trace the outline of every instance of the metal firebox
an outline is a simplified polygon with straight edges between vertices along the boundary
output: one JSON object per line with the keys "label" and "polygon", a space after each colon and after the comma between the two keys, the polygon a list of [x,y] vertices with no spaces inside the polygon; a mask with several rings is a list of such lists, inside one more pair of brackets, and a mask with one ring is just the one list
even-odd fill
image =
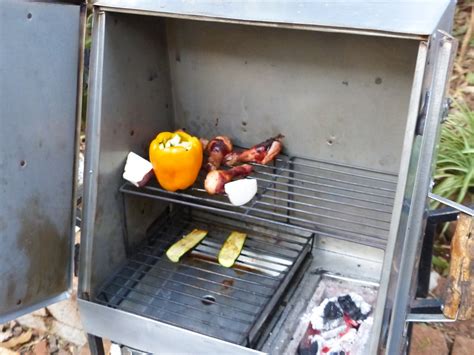
{"label": "metal firebox", "polygon": [[[405,352],[410,306],[415,296],[417,268],[432,176],[431,169],[441,120],[446,110],[446,88],[456,42],[449,34],[454,10],[452,1],[411,2],[319,1],[149,1],[93,0],[93,30],[88,83],[86,159],[79,272],[79,305],[84,327],[94,340],[101,336],[142,351],[162,353],[283,353],[299,325],[300,318],[324,278],[336,277],[348,284],[367,285],[377,291],[369,353],[384,352],[392,354]],[[0,4],[1,39],[0,140],[0,323],[69,296],[72,281],[77,192],[75,180],[82,95],[83,51],[86,5],[80,1],[5,1]],[[125,158],[130,150],[147,157],[149,141],[160,131],[183,128],[202,138],[228,134],[237,146],[248,147],[279,132],[285,135],[284,151],[271,166],[254,165],[259,187],[257,197],[244,207],[233,207],[225,197],[211,197],[203,190],[201,179],[189,190],[168,193],[155,183],[139,189],[121,179]],[[175,240],[198,225],[211,231],[209,237],[179,264],[171,264],[162,254]],[[250,235],[235,268],[225,269],[216,264],[215,255],[227,234],[237,227]]]}

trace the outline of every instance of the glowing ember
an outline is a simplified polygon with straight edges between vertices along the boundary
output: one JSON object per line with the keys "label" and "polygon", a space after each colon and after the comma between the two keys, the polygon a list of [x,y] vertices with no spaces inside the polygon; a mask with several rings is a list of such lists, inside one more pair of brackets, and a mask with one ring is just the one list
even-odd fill
{"label": "glowing ember", "polygon": [[371,306],[359,295],[355,293],[349,293],[338,297],[326,298],[320,304],[311,311],[308,328],[298,349],[298,354],[303,355],[356,355],[364,353],[364,347],[368,339],[373,320],[369,315],[371,311]]}

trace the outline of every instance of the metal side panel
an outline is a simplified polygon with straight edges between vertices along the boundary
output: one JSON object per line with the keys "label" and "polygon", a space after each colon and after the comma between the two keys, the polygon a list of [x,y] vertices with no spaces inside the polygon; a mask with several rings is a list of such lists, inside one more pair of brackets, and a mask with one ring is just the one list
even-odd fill
{"label": "metal side panel", "polygon": [[72,281],[72,262],[74,214],[76,143],[78,132],[78,115],[80,104],[81,68],[84,9],[80,5],[7,0],[0,3],[0,226],[0,324],[35,309],[67,297]]}
{"label": "metal side panel", "polygon": [[436,29],[439,21],[445,11],[453,2],[452,0],[399,1],[376,1],[354,0],[349,1],[331,0],[309,0],[304,1],[286,0],[268,0],[264,1],[244,0],[207,1],[191,0],[94,0],[93,4],[116,11],[147,13],[153,13],[165,16],[231,22],[243,22],[273,26],[286,26],[308,28],[314,28],[322,30],[365,33],[374,35],[397,36],[429,35]]}
{"label": "metal side panel", "polygon": [[258,351],[240,346],[207,336],[183,329],[147,318],[79,299],[78,302],[85,331],[91,334],[109,339],[120,344],[143,351],[160,354],[231,354],[235,355],[254,354],[263,354]]}
{"label": "metal side panel", "polygon": [[383,323],[387,328],[380,327],[380,316],[375,324],[375,331],[381,335],[379,347],[390,354],[403,353],[406,345],[405,341],[407,333],[406,322],[410,304],[414,297],[418,260],[420,254],[422,229],[426,217],[428,193],[430,188],[432,175],[432,165],[438,136],[449,75],[452,67],[452,61],[456,47],[456,41],[447,34],[439,32],[435,35],[440,39],[433,38],[432,46],[436,57],[434,62],[432,79],[430,85],[431,96],[427,105],[426,120],[422,135],[415,137],[406,178],[405,196],[403,200],[396,240],[389,250],[391,254],[386,255],[381,288],[383,298],[379,299],[376,312],[383,312]]}

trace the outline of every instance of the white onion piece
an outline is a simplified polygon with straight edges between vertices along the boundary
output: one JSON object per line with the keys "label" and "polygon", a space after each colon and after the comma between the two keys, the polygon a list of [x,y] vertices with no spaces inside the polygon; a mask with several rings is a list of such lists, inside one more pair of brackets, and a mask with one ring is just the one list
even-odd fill
{"label": "white onion piece", "polygon": [[224,189],[230,201],[233,205],[240,206],[245,204],[249,202],[256,195],[257,191],[257,179],[242,179],[240,180],[233,181],[224,185]]}
{"label": "white onion piece", "polygon": [[123,178],[138,187],[144,186],[150,179],[153,175],[153,170],[152,165],[149,161],[134,153],[130,152],[127,157],[127,158],[123,174]]}

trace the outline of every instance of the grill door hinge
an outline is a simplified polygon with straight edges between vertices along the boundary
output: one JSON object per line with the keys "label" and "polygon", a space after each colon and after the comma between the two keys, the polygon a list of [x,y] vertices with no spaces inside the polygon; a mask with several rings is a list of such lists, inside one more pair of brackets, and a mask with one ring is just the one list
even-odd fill
{"label": "grill door hinge", "polygon": [[422,104],[421,109],[418,115],[415,133],[417,135],[423,135],[426,120],[428,108],[428,105],[430,97],[430,92],[426,91],[423,97],[423,101]]}

